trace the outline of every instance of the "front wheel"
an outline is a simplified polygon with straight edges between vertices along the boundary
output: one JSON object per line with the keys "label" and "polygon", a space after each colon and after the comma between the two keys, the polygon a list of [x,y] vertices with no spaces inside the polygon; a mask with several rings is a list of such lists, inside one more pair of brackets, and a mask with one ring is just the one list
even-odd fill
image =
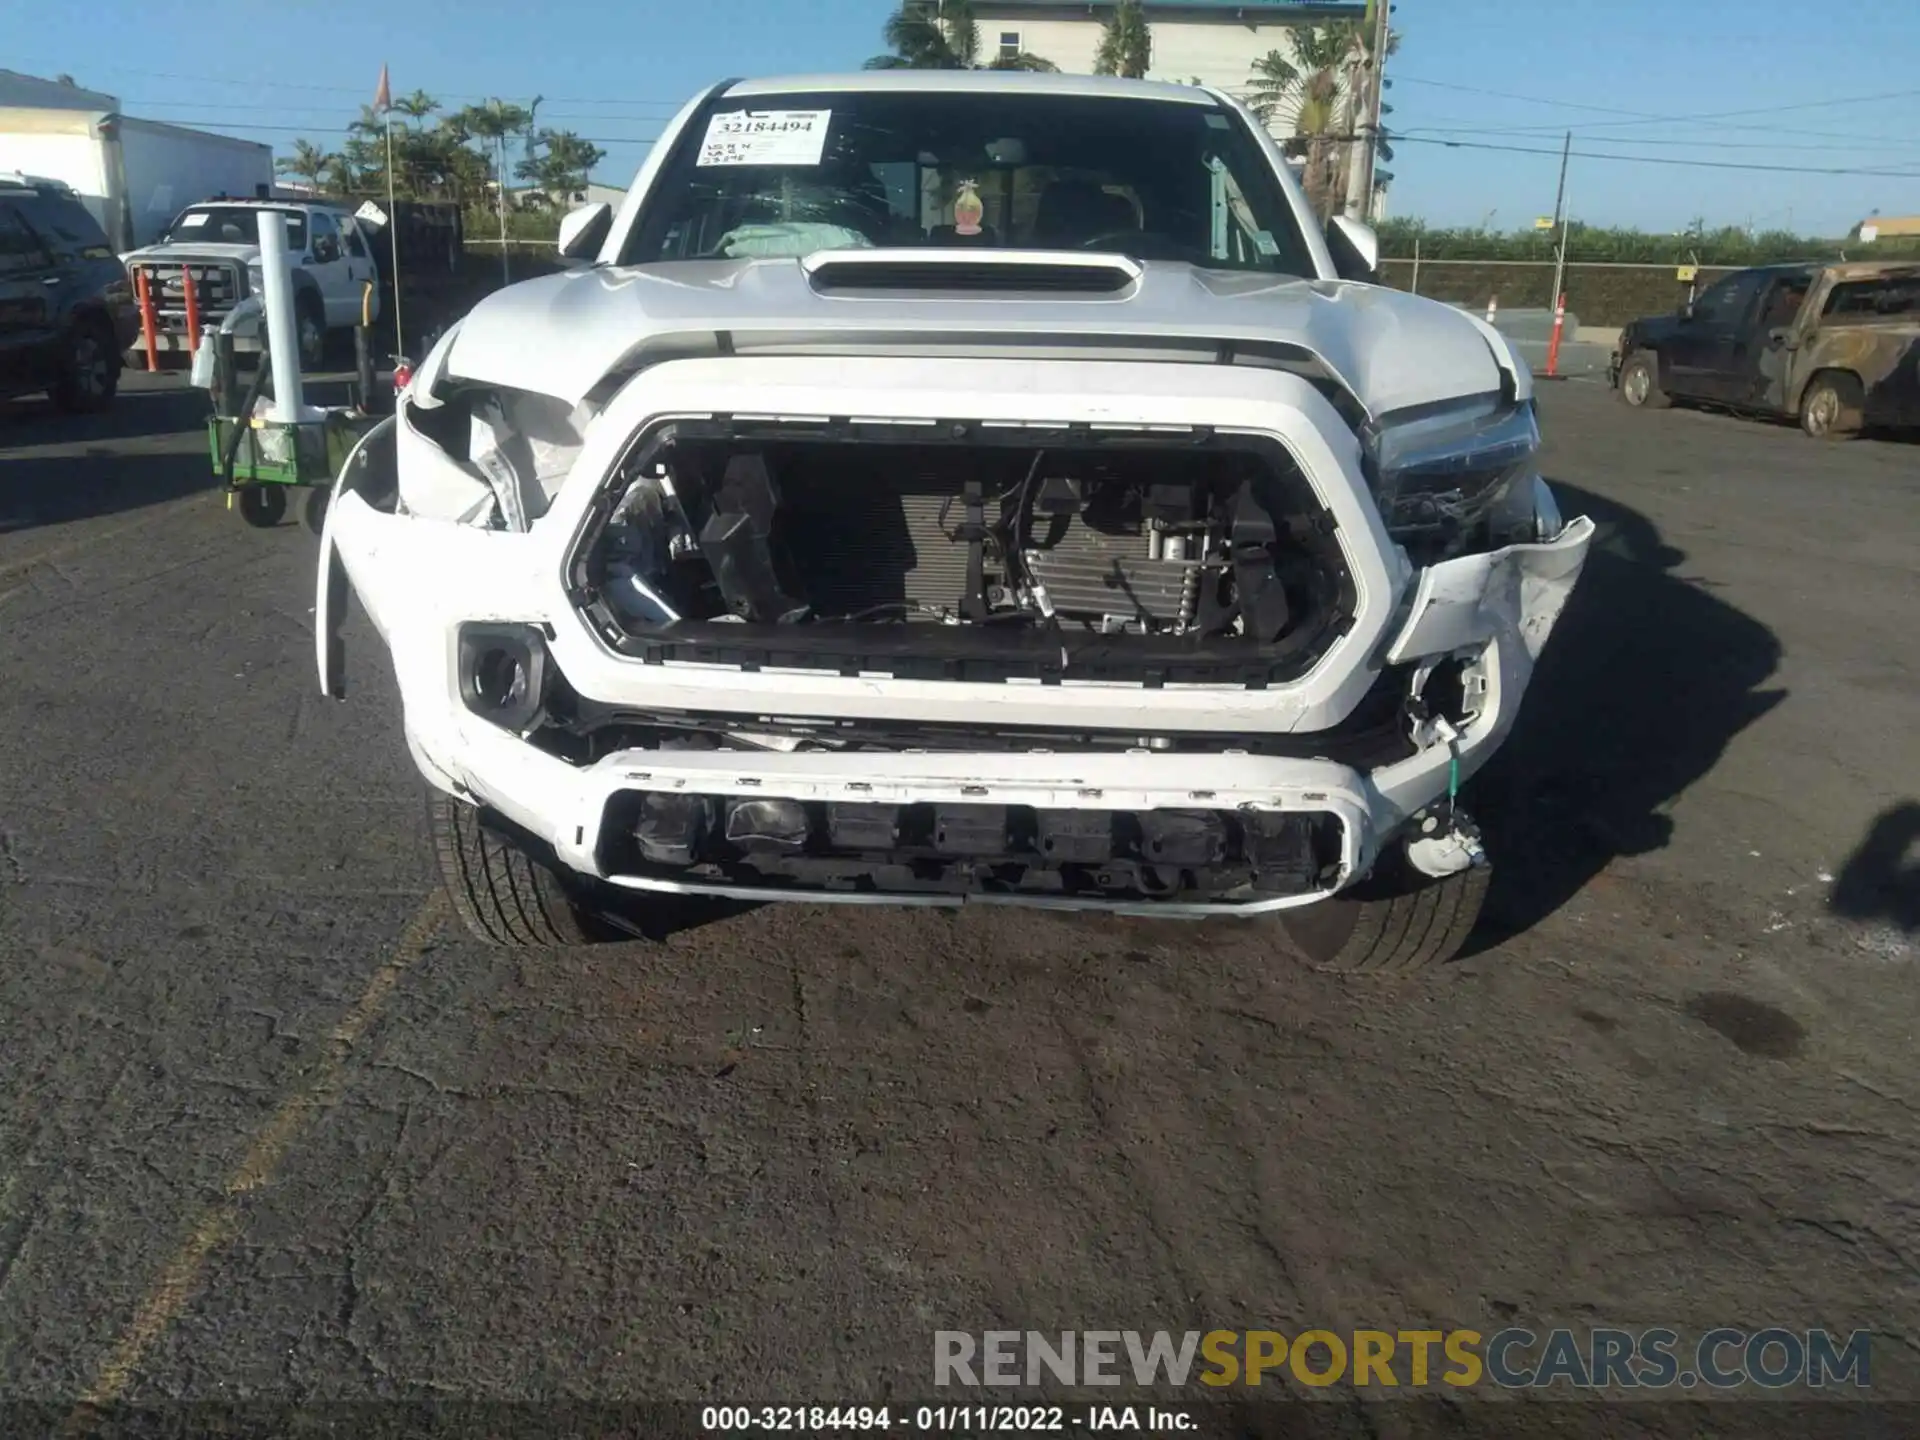
{"label": "front wheel", "polygon": [[1803,397],[1800,417],[1803,430],[1814,439],[1843,440],[1854,438],[1862,431],[1864,422],[1864,403],[1859,384],[1851,375],[1830,372],[1816,376]]}
{"label": "front wheel", "polygon": [[1633,408],[1664,409],[1671,404],[1670,398],[1659,384],[1657,358],[1645,351],[1636,351],[1627,357],[1622,366],[1619,379],[1619,394],[1625,403]]}
{"label": "front wheel", "polygon": [[324,314],[319,302],[311,298],[304,298],[299,302],[296,318],[296,328],[300,366],[303,371],[317,371],[324,362],[328,335]]}
{"label": "front wheel", "polygon": [[1399,974],[1427,970],[1445,963],[1458,953],[1477,923],[1487,895],[1491,872],[1484,863],[1440,878],[1425,875],[1409,864],[1397,846],[1366,880],[1323,901],[1285,913],[1281,921],[1296,949],[1313,967],[1330,971]]}
{"label": "front wheel", "polygon": [[116,341],[100,323],[84,321],[77,325],[67,343],[50,395],[58,408],[69,413],[88,413],[104,409],[115,399],[121,368]]}
{"label": "front wheel", "polygon": [[429,828],[441,876],[454,911],[474,936],[493,945],[523,948],[553,948],[592,944],[611,938],[576,902],[554,868],[530,852],[531,844],[480,809],[429,787],[427,799]]}

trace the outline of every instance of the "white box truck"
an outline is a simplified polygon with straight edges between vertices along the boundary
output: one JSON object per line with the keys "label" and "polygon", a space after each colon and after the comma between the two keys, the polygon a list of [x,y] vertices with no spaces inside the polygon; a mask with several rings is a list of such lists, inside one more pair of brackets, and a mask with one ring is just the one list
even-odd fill
{"label": "white box truck", "polygon": [[270,145],[123,115],[116,96],[0,69],[0,170],[62,181],[77,193],[121,254],[154,241],[184,206],[217,196],[253,197],[271,192],[274,162]]}

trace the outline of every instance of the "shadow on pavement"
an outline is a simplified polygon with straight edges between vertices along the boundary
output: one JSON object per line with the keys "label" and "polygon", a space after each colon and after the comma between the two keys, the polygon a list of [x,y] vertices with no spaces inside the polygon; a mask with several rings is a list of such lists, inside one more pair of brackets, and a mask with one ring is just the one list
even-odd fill
{"label": "shadow on pavement", "polygon": [[1576,487],[1553,482],[1565,515],[1590,515],[1598,530],[1582,577],[1539,663],[1509,741],[1472,784],[1494,864],[1493,884],[1481,928],[1463,953],[1472,954],[1529,929],[1568,901],[1614,858],[1659,850],[1672,838],[1668,803],[1712,769],[1732,738],[1780,703],[1786,691],[1767,687],[1783,652],[1772,630],[1679,572],[1687,556],[1666,543],[1644,514]]}
{"label": "shadow on pavement", "polygon": [[1920,931],[1920,859],[1908,859],[1920,839],[1920,801],[1908,800],[1888,808],[1876,820],[1840,872],[1827,904],[1831,913],[1851,920],[1885,921],[1906,932]]}
{"label": "shadow on pavement", "polygon": [[[199,392],[172,390],[124,391],[107,411],[90,415],[64,415],[43,401],[17,401],[0,406],[0,534],[144,508],[214,487],[216,483],[204,450],[191,442],[204,423],[207,402]],[[158,440],[171,441],[164,450],[149,443]]]}

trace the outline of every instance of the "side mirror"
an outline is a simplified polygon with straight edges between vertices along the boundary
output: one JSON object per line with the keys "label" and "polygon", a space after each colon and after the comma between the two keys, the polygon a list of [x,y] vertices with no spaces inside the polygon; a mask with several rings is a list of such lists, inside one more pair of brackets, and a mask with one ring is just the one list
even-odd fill
{"label": "side mirror", "polygon": [[1337,273],[1343,279],[1372,283],[1377,280],[1379,261],[1379,242],[1375,231],[1369,226],[1342,215],[1330,217],[1327,226],[1327,240]]}
{"label": "side mirror", "polygon": [[603,201],[572,210],[562,219],[559,227],[557,247],[562,258],[578,261],[593,260],[610,232],[613,216],[612,207]]}

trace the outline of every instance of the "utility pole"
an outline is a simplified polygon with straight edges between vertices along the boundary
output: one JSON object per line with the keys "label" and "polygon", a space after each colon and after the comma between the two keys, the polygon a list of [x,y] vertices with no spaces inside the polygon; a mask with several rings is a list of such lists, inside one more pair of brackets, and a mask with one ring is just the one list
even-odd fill
{"label": "utility pole", "polygon": [[1389,36],[1390,0],[1370,0],[1373,9],[1372,82],[1369,104],[1370,115],[1362,164],[1362,186],[1359,198],[1359,219],[1371,222],[1374,205],[1374,181],[1383,110],[1384,88],[1384,69]]}
{"label": "utility pole", "polygon": [[1554,312],[1558,311],[1561,302],[1569,229],[1566,213],[1567,172],[1570,156],[1571,134],[1569,129],[1564,143],[1561,169],[1555,207],[1555,222],[1558,238],[1551,307]]}
{"label": "utility pole", "polygon": [[1571,134],[1570,129],[1566,134],[1564,144],[1554,211],[1554,223],[1556,231],[1562,227],[1564,211],[1563,207],[1565,195],[1568,165],[1570,156]]}

